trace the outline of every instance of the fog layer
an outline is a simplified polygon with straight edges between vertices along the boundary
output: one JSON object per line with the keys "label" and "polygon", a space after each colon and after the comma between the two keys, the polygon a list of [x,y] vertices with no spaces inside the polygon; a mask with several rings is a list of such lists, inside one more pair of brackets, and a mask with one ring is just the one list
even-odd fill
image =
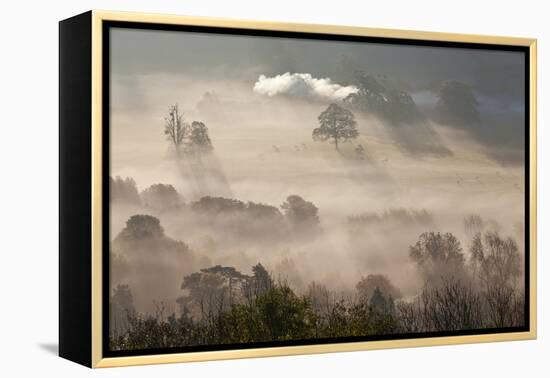
{"label": "fog layer", "polygon": [[[338,70],[367,67],[370,55],[381,73],[387,53],[369,55],[373,45],[347,59],[347,65],[313,63],[308,68],[304,64],[323,51],[312,41],[302,55],[283,41],[274,42],[275,50],[253,43],[249,55],[229,54],[227,61],[219,60],[222,47],[212,36],[204,37],[204,58],[196,40],[191,38],[188,45],[170,34],[145,34],[144,50],[158,53],[145,58],[131,42],[136,35],[114,34],[113,71],[111,77],[110,176],[133,179],[137,190],[133,200],[124,195],[111,200],[110,236],[112,241],[111,285],[129,284],[137,311],[153,314],[161,302],[175,310],[184,276],[216,265],[231,266],[249,275],[251,267],[260,262],[277,278],[287,281],[299,292],[303,292],[313,280],[344,293],[354,292],[357,282],[370,274],[385,274],[405,298],[416,295],[424,283],[408,253],[423,232],[449,232],[458,237],[467,256],[472,236],[464,225],[464,218],[474,213],[483,219],[483,230],[492,230],[513,238],[522,246],[524,209],[523,105],[514,85],[521,70],[515,56],[498,55],[508,63],[501,67],[507,83],[498,88],[494,75],[476,80],[492,59],[469,52],[456,51],[458,61],[469,62],[460,74],[446,52],[434,67],[432,78],[411,59],[399,66],[395,61],[387,67],[397,85],[386,84],[390,95],[407,88],[420,115],[410,122],[394,122],[380,113],[365,110],[344,99],[360,90]],[[459,78],[471,83],[480,115],[479,123],[449,122],[436,116],[439,103],[437,92],[427,82]],[[184,122],[200,121],[206,125],[213,150],[206,154],[180,157],[162,133],[170,107],[176,103],[182,112]],[[359,136],[336,149],[333,143],[313,141],[311,132],[319,126],[318,116],[333,101],[353,111]],[[283,205],[294,194],[318,209],[316,227],[302,228],[291,221]],[[160,221],[147,220],[156,230],[148,240],[137,243],[127,222],[135,215],[150,215]],[[163,45],[154,44],[165,39],[193,49],[193,68],[176,54],[174,61],[167,58]],[[217,197],[242,201],[224,205],[238,209],[205,209],[204,197]],[[172,194],[171,201],[157,201],[152,194],[159,190]],[[398,48],[400,56],[418,56],[408,48]],[[273,88],[282,79],[288,89]],[[278,55],[270,65],[270,54]],[[347,43],[344,51],[354,51]]]}

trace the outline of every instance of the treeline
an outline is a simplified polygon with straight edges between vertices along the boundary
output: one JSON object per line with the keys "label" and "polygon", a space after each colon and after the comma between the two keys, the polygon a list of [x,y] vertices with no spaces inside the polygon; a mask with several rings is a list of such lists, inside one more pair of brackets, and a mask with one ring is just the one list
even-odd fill
{"label": "treeline", "polygon": [[161,211],[178,210],[186,207],[195,211],[205,213],[245,214],[262,219],[266,218],[275,219],[286,215],[292,222],[297,223],[305,222],[314,224],[318,223],[318,208],[311,202],[307,201],[298,195],[289,195],[280,207],[280,209],[274,206],[249,201],[245,202],[237,199],[213,196],[203,196],[197,201],[186,204],[183,196],[170,184],[154,184],[140,192],[135,181],[130,177],[123,178],[118,176],[110,179],[110,193],[112,202],[125,203],[140,205]]}
{"label": "treeline", "polygon": [[512,238],[505,238],[494,232],[477,232],[469,244],[469,255],[465,254],[459,241],[450,233],[427,232],[420,235],[418,241],[409,247],[409,256],[416,265],[425,282],[423,289],[414,297],[403,298],[400,290],[384,275],[371,275],[360,279],[352,296],[338,293],[321,284],[312,282],[304,293],[299,293],[283,280],[275,280],[261,263],[252,268],[252,275],[244,274],[233,267],[214,266],[185,276],[181,284],[182,294],[178,300],[179,312],[167,313],[163,304],[158,304],[155,316],[138,314],[132,304],[131,290],[126,286],[117,286],[111,298],[111,324],[110,345],[113,350],[123,350],[218,344],[311,339],[338,337],[399,334],[423,332],[465,330],[522,326],[524,322],[524,294],[522,284],[522,262],[517,245]]}
{"label": "treeline", "polygon": [[438,99],[434,110],[421,109],[415,102],[410,93],[401,85],[383,76],[358,71],[349,82],[357,87],[358,91],[349,95],[344,99],[344,103],[349,105],[352,109],[374,114],[393,124],[410,124],[430,118],[447,125],[461,127],[475,125],[479,125],[481,118],[478,101],[472,86],[456,80],[446,80],[432,84],[429,89]]}
{"label": "treeline", "polygon": [[372,212],[364,213],[347,217],[348,221],[351,226],[357,228],[379,224],[392,224],[406,227],[416,225],[424,227],[433,226],[434,224],[434,220],[433,215],[426,210],[425,209],[419,210],[399,208],[393,208],[386,210],[380,214]]}
{"label": "treeline", "polygon": [[215,196],[204,196],[195,201],[186,203],[183,196],[170,184],[154,184],[140,192],[133,178],[110,177],[111,202],[141,206],[155,214],[169,213],[192,214],[194,221],[197,225],[204,225],[211,228],[216,226],[236,238],[267,238],[273,241],[280,240],[282,236],[287,235],[303,236],[319,230],[319,210],[316,205],[298,195],[289,195],[279,207],[262,203]]}
{"label": "treeline", "polygon": [[129,177],[123,178],[118,176],[114,178],[110,177],[110,190],[111,202],[135,205],[139,205],[160,211],[171,210],[180,208],[184,203],[184,199],[171,184],[154,184],[140,192],[138,190],[135,180]]}

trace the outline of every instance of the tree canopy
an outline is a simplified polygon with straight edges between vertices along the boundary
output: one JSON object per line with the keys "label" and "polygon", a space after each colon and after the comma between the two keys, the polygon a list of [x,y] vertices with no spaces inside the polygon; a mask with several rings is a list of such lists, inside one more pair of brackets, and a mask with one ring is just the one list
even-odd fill
{"label": "tree canopy", "polygon": [[301,197],[297,195],[288,196],[286,200],[281,206],[288,220],[294,225],[317,225],[319,221],[318,214],[318,208],[311,202],[305,200]]}
{"label": "tree canopy", "polygon": [[355,117],[351,111],[336,104],[332,103],[318,117],[319,123],[319,127],[314,129],[312,135],[314,141],[330,141],[335,144],[335,148],[338,150],[339,143],[346,142],[358,137],[359,133],[356,127]]}
{"label": "tree canopy", "polygon": [[143,204],[148,207],[158,210],[167,210],[176,208],[183,203],[183,201],[180,195],[172,185],[166,184],[153,184],[148,188],[141,192],[141,196]]}
{"label": "tree canopy", "polygon": [[404,123],[417,121],[420,117],[420,113],[413,99],[409,93],[392,85],[382,78],[367,74],[360,73],[354,78],[353,82],[360,91],[350,94],[344,101],[348,103],[355,109],[375,114],[393,123]]}
{"label": "tree canopy", "polygon": [[391,296],[396,299],[398,299],[402,297],[400,290],[394,286],[387,276],[382,274],[370,274],[366,277],[362,277],[360,281],[356,284],[356,288],[361,298],[366,299],[372,298],[376,290],[379,290],[383,295],[387,296]]}
{"label": "tree canopy", "polygon": [[111,201],[117,201],[135,204],[140,204],[140,199],[136,183],[133,179],[129,177],[124,178],[117,176],[113,179],[111,176],[109,179],[110,183],[110,187]]}
{"label": "tree canopy", "polygon": [[138,215],[133,215],[126,221],[126,226],[120,233],[117,237],[137,239],[150,238],[159,238],[164,236],[164,230],[160,224],[160,220],[153,216],[149,215],[137,214]]}
{"label": "tree canopy", "polygon": [[439,91],[439,100],[437,106],[437,111],[440,121],[451,125],[475,124],[479,122],[480,118],[480,114],[478,108],[478,103],[471,87],[467,84],[458,81],[451,80],[443,82]]}
{"label": "tree canopy", "polygon": [[191,147],[197,149],[197,150],[208,151],[212,150],[212,143],[208,133],[208,129],[204,123],[197,121],[193,121],[190,127],[188,142]]}
{"label": "tree canopy", "polygon": [[412,260],[416,262],[428,282],[437,284],[442,277],[449,276],[447,277],[461,278],[464,272],[464,263],[465,259],[461,245],[457,238],[452,233],[428,232],[424,232],[419,238],[415,245],[409,247],[409,254]]}

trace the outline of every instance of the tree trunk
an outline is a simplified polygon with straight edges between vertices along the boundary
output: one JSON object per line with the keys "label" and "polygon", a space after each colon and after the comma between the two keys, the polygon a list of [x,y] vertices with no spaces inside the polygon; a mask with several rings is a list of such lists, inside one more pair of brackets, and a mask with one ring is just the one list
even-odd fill
{"label": "tree trunk", "polygon": [[335,139],[335,147],[337,151],[339,151],[338,142],[338,137],[333,138]]}

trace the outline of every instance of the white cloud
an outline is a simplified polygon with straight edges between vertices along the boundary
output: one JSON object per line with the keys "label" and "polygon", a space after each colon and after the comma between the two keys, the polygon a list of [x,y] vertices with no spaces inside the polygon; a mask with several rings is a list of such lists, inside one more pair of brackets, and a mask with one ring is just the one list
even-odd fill
{"label": "white cloud", "polygon": [[281,94],[296,97],[306,97],[315,98],[333,101],[341,101],[350,94],[358,92],[358,88],[354,86],[345,86],[335,83],[329,78],[314,78],[310,73],[293,73],[288,72],[272,77],[267,77],[261,74],[253,88],[254,92],[262,95],[273,96]]}

